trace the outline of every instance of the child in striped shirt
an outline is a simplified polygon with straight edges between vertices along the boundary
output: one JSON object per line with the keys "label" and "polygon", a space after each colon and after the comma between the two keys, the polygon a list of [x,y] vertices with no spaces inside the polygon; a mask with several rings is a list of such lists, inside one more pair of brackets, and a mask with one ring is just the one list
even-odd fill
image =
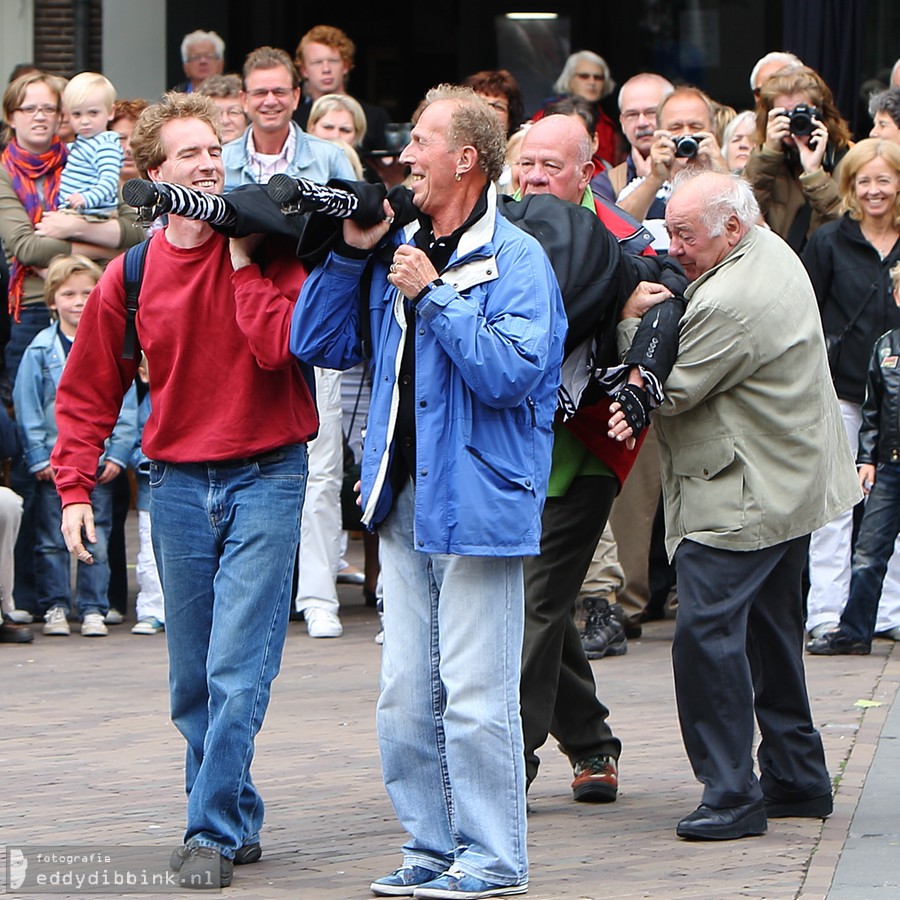
{"label": "child in striped shirt", "polygon": [[106,130],[112,117],[116,93],[110,81],[98,73],[84,72],[72,77],[63,93],[62,101],[76,136],[74,142],[69,145],[69,156],[62,173],[59,192],[60,207],[89,216],[104,218],[115,217],[117,210],[119,179],[124,156],[117,133]]}

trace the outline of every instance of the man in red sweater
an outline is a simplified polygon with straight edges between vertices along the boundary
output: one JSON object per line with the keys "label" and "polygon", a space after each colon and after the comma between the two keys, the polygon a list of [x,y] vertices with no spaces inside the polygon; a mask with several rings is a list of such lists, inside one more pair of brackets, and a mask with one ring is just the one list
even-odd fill
{"label": "man in red sweater", "polygon": [[[171,215],[167,227],[149,240],[136,323],[138,339],[149,363],[152,410],[143,434],[143,448],[151,462],[151,517],[154,548],[165,597],[172,719],[186,740],[187,829],[170,862],[184,888],[229,885],[234,865],[259,860],[263,804],[248,769],[283,650],[307,469],[306,443],[319,427],[308,377],[288,348],[291,312],[305,273],[289,248],[251,238],[229,240],[203,223]],[[140,361],[122,359],[125,316],[123,265],[121,256],[111,264],[89,299],[57,396],[59,438],[52,460],[63,508],[63,529],[70,551],[88,562],[95,531],[90,501],[98,455]],[[142,176],[220,194],[225,181],[214,108],[207,97],[171,94],[142,114],[131,137],[134,160]]]}

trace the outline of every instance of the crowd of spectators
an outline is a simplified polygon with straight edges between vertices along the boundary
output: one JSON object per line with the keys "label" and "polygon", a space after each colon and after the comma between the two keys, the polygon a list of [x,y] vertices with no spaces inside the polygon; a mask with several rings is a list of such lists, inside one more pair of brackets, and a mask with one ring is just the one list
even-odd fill
{"label": "crowd of spectators", "polygon": [[[0,452],[10,461],[0,495],[0,589],[3,643],[29,643],[37,621],[47,637],[102,636],[128,616],[123,541],[132,492],[140,518],[135,635],[166,634],[174,667],[210,683],[208,694],[172,682],[173,709],[188,745],[189,820],[185,843],[171,858],[185,885],[205,865],[227,886],[233,866],[258,860],[262,804],[249,779],[253,730],[246,759],[226,748],[228,776],[204,769],[204,744],[249,714],[224,702],[202,726],[197,710],[215,701],[224,649],[211,625],[198,669],[186,614],[165,589],[171,538],[151,528],[152,455],[178,402],[168,370],[107,360],[109,381],[123,380],[89,491],[75,476],[72,420],[56,451],[56,393],[68,365],[87,371],[74,336],[87,303],[99,304],[103,285],[124,280],[121,254],[151,234],[158,249],[166,232],[189,251],[207,244],[236,273],[233,286],[203,269],[211,289],[263,296],[304,367],[293,368],[285,346],[260,350],[259,320],[239,323],[266,378],[244,373],[259,398],[269,382],[316,405],[291,432],[303,448],[302,483],[291,515],[300,530],[283,595],[311,639],[342,636],[337,583],[353,583],[382,616],[376,640],[386,644],[379,726],[386,782],[410,841],[401,868],[371,885],[384,896],[504,896],[527,888],[523,789],[537,776],[539,748],[552,732],[572,764],[575,800],[615,801],[621,743],[612,733],[587,660],[621,655],[647,622],[678,613],[671,484],[716,477],[681,455],[678,429],[651,424],[678,406],[677,318],[690,336],[700,306],[669,305],[715,269],[687,234],[697,225],[713,250],[773,261],[802,295],[815,298],[827,362],[824,385],[810,377],[826,412],[835,392],[847,441],[835,458],[857,451],[862,491],[875,497],[856,544],[846,479],[822,507],[833,521],[809,515],[808,594],[802,604],[810,654],[868,654],[874,635],[900,641],[900,531],[877,513],[889,503],[897,450],[886,460],[879,419],[898,359],[887,334],[900,326],[900,60],[887,86],[870,97],[871,131],[856,143],[823,77],[790,52],[769,52],[752,67],[746,110],[734,110],[698,88],[649,71],[630,76],[619,89],[604,58],[587,49],[572,53],[539,109],[527,110],[511,72],[485,69],[435,91],[395,123],[384,108],[348,92],[357,48],[343,30],[320,24],[302,36],[293,55],[267,45],[248,53],[239,73],[225,73],[226,45],[214,31],[192,31],[180,45],[185,78],[158,103],[120,98],[101,73],[77,73],[70,81],[33,69],[17,72],[3,94],[0,224],[9,325],[3,356]],[[224,236],[184,215],[144,222],[122,198],[122,185],[137,176],[214,194],[251,194],[277,176],[353,190],[390,189],[390,216],[367,228],[348,219],[328,261],[315,265],[246,235]],[[740,837],[765,831],[765,815],[827,816],[819,740],[812,729],[808,795],[791,801],[788,783],[759,798],[752,787],[710,789],[717,776],[696,733],[685,727],[685,745],[707,790],[699,810],[678,825],[684,838]],[[662,300],[673,347],[665,372],[628,359],[620,376],[614,349],[617,317],[637,319]],[[705,692],[683,655],[707,623],[705,598],[682,615],[675,648],[681,718],[690,723]],[[484,454],[460,428],[466,420],[474,433],[488,421],[546,464],[550,483],[505,470],[494,435]],[[458,254],[486,246],[486,228],[494,229],[490,252],[527,270],[546,306],[525,299],[506,272],[454,272]],[[363,531],[365,562],[360,571],[345,562],[349,524],[341,495],[362,469]],[[511,483],[526,490],[502,533],[470,519],[471,487],[489,506]],[[607,316],[574,348],[583,285],[573,287],[589,256],[602,291],[590,299]],[[460,298],[472,290],[497,317],[527,322],[500,340],[494,319],[474,335],[462,326]],[[723,559],[681,551],[682,590],[693,598]],[[255,807],[211,822],[207,809],[231,777],[247,783],[240,803]],[[503,798],[486,801],[463,773],[488,767],[504,759]],[[474,752],[464,722],[503,721],[520,700],[525,729],[509,722]],[[801,655],[770,660],[796,688],[798,722],[806,719]],[[203,158],[192,179],[167,144],[181,128]],[[267,696],[281,644],[248,644],[243,658],[274,652],[252,686]],[[444,386],[440,416],[415,392],[417,370]],[[807,557],[792,533],[772,570],[780,578]],[[279,466],[242,433],[231,456]],[[420,803],[436,821],[459,819],[473,839],[421,823]],[[613,396],[631,432],[583,411],[608,407]],[[58,520],[74,504],[66,537],[78,560],[74,586]],[[483,600],[480,640],[455,634]],[[563,373],[558,417],[547,411],[554,366]],[[446,605],[434,619],[417,619],[417,605],[439,596]],[[420,714],[443,691],[438,732]],[[438,342],[403,343],[426,319]],[[365,289],[374,328],[359,321],[355,298]],[[497,690],[465,697],[495,666]],[[431,639],[449,655],[433,665],[420,651]],[[168,527],[181,528],[174,494],[166,496]],[[469,475],[443,466],[442,440]],[[564,354],[558,310],[563,302],[570,325]],[[489,616],[494,594],[512,598],[511,605]],[[739,698],[767,723],[764,701]],[[92,309],[86,320],[95,339],[102,313]],[[573,371],[606,373],[571,386]],[[489,657],[492,640],[504,648],[502,665]],[[314,310],[338,304],[312,328]],[[703,218],[700,201],[725,204]],[[264,703],[252,713],[252,730],[261,726]],[[581,210],[561,217],[555,201]],[[750,588],[734,604],[758,602]],[[273,606],[272,629],[287,627]],[[444,774],[447,797],[432,789]],[[215,449],[210,466],[230,457]]]}

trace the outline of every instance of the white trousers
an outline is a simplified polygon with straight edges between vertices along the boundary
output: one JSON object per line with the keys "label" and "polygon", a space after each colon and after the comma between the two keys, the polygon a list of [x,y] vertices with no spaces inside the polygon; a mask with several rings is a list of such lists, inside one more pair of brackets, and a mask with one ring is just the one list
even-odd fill
{"label": "white trousers", "polygon": [[2,592],[2,612],[11,613],[15,608],[13,593],[14,579],[14,550],[21,523],[23,511],[23,499],[9,488],[0,486],[0,592]]}
{"label": "white trousers", "polygon": [[298,561],[298,585],[294,608],[299,612],[315,607],[338,613],[339,603],[335,581],[340,559],[341,523],[340,493],[343,477],[343,460],[341,372],[315,367],[316,399],[320,423],[318,436],[308,444],[309,472],[301,521],[301,534]]}
{"label": "white trousers", "polygon": [[[837,623],[848,600],[851,570],[852,509],[811,534],[809,571],[810,581],[806,627],[808,631],[823,623]],[[885,631],[900,625],[900,537],[898,537],[887,571],[879,604],[876,632]],[[861,421],[861,408],[858,404],[839,400],[843,419],[854,457],[858,447],[858,434]]]}
{"label": "white trousers", "polygon": [[138,592],[135,603],[137,620],[153,617],[165,623],[164,598],[152,544],[151,521],[149,510],[138,510],[138,529],[139,543],[135,569]]}

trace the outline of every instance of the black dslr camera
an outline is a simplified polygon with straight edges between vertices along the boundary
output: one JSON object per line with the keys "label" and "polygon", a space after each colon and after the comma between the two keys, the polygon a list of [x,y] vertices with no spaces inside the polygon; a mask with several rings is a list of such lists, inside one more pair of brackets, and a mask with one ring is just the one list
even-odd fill
{"label": "black dslr camera", "polygon": [[675,145],[675,157],[678,158],[692,159],[696,157],[699,150],[699,141],[696,136],[687,134],[672,138]]}
{"label": "black dslr camera", "polygon": [[789,130],[791,134],[798,136],[806,136],[811,134],[815,130],[815,125],[813,121],[814,117],[818,117],[818,111],[816,107],[805,104],[798,104],[795,108],[787,113],[789,120]]}

